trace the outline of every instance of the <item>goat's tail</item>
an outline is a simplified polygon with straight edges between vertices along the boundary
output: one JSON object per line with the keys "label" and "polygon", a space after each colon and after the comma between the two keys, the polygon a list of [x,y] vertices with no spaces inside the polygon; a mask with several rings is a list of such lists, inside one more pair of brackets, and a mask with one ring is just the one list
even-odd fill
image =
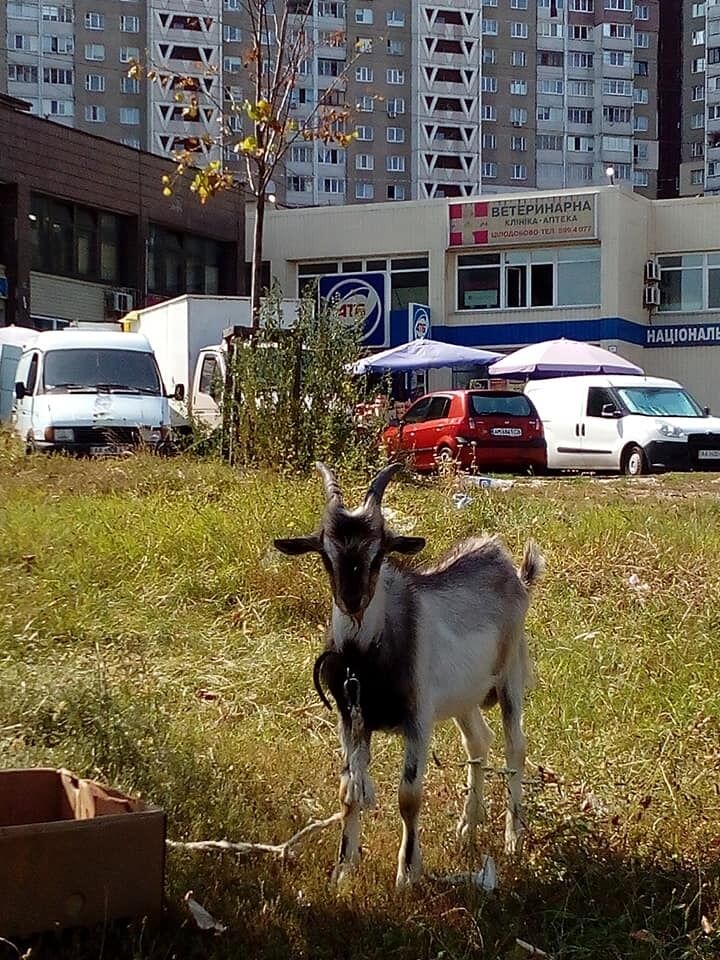
{"label": "goat's tail", "polygon": [[532,588],[537,581],[541,578],[545,569],[545,561],[535,540],[528,540],[525,545],[522,563],[518,572],[520,579],[527,589]]}

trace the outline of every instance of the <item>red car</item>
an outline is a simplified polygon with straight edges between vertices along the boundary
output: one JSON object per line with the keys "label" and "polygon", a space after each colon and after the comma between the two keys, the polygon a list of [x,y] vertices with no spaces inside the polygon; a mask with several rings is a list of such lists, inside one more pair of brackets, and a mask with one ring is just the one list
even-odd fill
{"label": "red car", "polygon": [[398,424],[387,427],[382,435],[388,454],[408,455],[417,471],[432,471],[440,463],[456,463],[465,470],[501,469],[510,471],[531,469],[540,472],[546,468],[546,446],[542,423],[531,400],[525,394],[510,391],[470,390],[448,390],[427,394],[413,403]]}

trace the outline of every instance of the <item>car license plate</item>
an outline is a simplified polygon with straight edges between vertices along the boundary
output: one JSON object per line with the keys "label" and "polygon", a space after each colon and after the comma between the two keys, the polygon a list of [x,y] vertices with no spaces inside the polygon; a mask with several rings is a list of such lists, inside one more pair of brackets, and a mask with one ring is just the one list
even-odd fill
{"label": "car license plate", "polygon": [[128,447],[117,445],[106,445],[104,446],[91,446],[89,451],[91,456],[100,457],[112,457],[125,456],[131,453],[131,449]]}
{"label": "car license plate", "polygon": [[702,450],[702,449],[698,451],[698,459],[703,460],[720,460],[720,449],[716,450]]}
{"label": "car license plate", "polygon": [[522,431],[520,428],[504,427],[500,427],[496,428],[491,428],[490,432],[492,436],[503,437],[518,437],[522,436]]}

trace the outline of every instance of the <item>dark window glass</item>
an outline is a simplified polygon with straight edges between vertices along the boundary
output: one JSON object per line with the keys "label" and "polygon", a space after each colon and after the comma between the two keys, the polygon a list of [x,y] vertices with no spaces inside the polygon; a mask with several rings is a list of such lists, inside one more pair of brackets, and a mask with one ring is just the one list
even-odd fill
{"label": "dark window glass", "polygon": [[387,268],[387,261],[384,259],[377,259],[373,260],[367,260],[367,271],[385,271]]}
{"label": "dark window glass", "polygon": [[221,395],[222,391],[222,384],[218,368],[217,359],[213,356],[206,356],[203,361],[201,372],[199,388],[199,392],[210,396],[217,401]]}
{"label": "dark window glass", "polygon": [[523,307],[527,305],[527,269],[525,265],[511,265],[506,267],[506,304],[508,308],[519,307]]}
{"label": "dark window glass", "polygon": [[428,412],[432,398],[428,397],[419,401],[409,408],[403,419],[407,423],[415,423],[420,422],[426,419],[426,413]]}
{"label": "dark window glass", "polygon": [[338,266],[336,262],[320,263],[310,263],[298,264],[298,276],[320,276],[326,274],[338,273]]}
{"label": "dark window glass", "polygon": [[425,419],[428,420],[437,420],[447,417],[450,405],[450,397],[432,397]]}
{"label": "dark window glass", "polygon": [[39,360],[37,352],[32,358],[29,367],[26,385],[26,392],[31,395],[34,393],[37,380],[38,366]]}
{"label": "dark window glass", "polygon": [[429,277],[427,269],[421,271],[393,273],[391,277],[391,305],[393,309],[403,308],[412,302],[427,303],[429,294]]}
{"label": "dark window glass", "polygon": [[533,415],[533,409],[527,398],[522,394],[504,394],[495,392],[491,394],[471,394],[471,410],[473,415],[478,416],[498,415],[511,417],[516,416],[525,417]]}
{"label": "dark window glass", "polygon": [[603,406],[609,404],[616,408],[617,405],[611,391],[605,388],[591,387],[588,392],[587,411],[587,416],[594,417],[601,417]]}
{"label": "dark window glass", "polygon": [[539,307],[542,306],[552,306],[554,302],[553,287],[553,264],[533,264],[531,268],[532,274],[532,282],[531,305]]}
{"label": "dark window glass", "polygon": [[156,225],[151,225],[149,241],[148,274],[148,287],[153,293],[171,295],[188,293],[215,294],[220,291],[220,273],[222,258],[222,243],[210,239],[168,230]]}
{"label": "dark window glass", "polygon": [[357,273],[362,272],[362,261],[347,261],[341,264],[341,269],[343,273]]}
{"label": "dark window glass", "polygon": [[458,310],[478,310],[499,308],[500,302],[500,269],[498,265],[491,267],[477,267],[473,269],[459,269],[458,274]]}
{"label": "dark window glass", "polygon": [[159,395],[161,391],[158,372],[152,354],[143,351],[120,349],[90,348],[73,350],[65,349],[52,350],[46,354],[43,379],[46,392],[95,391],[100,384],[112,391]]}

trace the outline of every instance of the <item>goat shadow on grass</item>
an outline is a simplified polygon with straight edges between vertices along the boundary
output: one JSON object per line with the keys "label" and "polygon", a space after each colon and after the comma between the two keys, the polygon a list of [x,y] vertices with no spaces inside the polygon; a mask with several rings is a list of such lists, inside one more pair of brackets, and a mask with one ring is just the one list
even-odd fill
{"label": "goat shadow on grass", "polygon": [[[720,903],[720,863],[656,862],[646,858],[614,852],[599,838],[576,835],[559,839],[532,854],[532,865],[497,860],[501,883],[493,895],[484,894],[467,884],[450,886],[439,880],[427,880],[405,895],[393,891],[390,863],[366,863],[357,882],[347,894],[338,896],[325,880],[325,846],[301,853],[298,860],[286,866],[266,858],[239,859],[223,854],[184,854],[169,866],[166,912],[157,921],[110,924],[106,927],[45,936],[19,946],[19,955],[0,944],[0,959],[20,955],[31,945],[33,960],[201,960],[235,960],[240,957],[261,960],[466,960],[473,957],[525,960],[532,955],[516,945],[516,937],[544,951],[556,960],[716,960],[720,955],[720,934],[702,930],[701,917],[716,917]],[[228,930],[218,935],[197,930],[180,902],[188,889]]]}

